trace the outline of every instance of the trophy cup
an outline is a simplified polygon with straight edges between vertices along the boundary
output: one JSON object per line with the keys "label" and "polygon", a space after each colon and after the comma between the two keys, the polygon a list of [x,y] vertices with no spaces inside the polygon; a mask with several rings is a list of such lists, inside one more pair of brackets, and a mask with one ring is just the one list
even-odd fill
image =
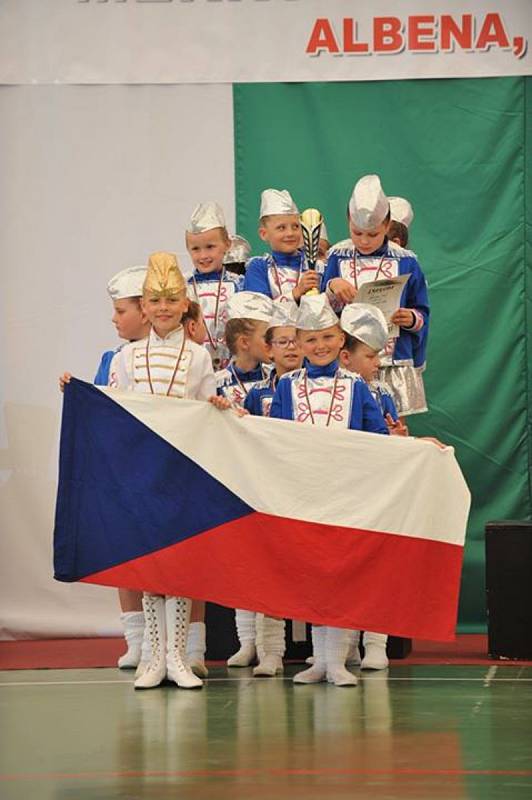
{"label": "trophy cup", "polygon": [[[323,219],[322,215],[318,209],[310,208],[302,212],[300,216],[300,220],[303,238],[304,250],[308,265],[311,270],[315,270],[318,255],[320,235],[322,227]],[[309,290],[306,294],[311,295],[319,294],[317,287]]]}

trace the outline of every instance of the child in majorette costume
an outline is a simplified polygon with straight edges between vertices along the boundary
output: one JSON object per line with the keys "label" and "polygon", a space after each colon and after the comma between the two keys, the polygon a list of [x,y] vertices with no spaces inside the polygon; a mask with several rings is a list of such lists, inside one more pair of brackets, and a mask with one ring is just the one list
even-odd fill
{"label": "child in majorette costume", "polygon": [[349,219],[351,239],[337,244],[330,249],[323,285],[335,310],[340,311],[345,304],[355,300],[359,287],[367,282],[404,275],[410,275],[401,296],[401,306],[391,318],[391,322],[399,327],[399,336],[388,340],[383,356],[380,377],[389,387],[400,416],[427,411],[423,382],[418,368],[425,364],[429,316],[429,307],[426,281],[414,253],[388,241],[387,234],[390,217],[390,204],[383,192],[378,175],[367,175],[360,179],[355,186],[349,204]]}
{"label": "child in majorette costume", "polygon": [[194,266],[194,273],[188,280],[188,296],[199,303],[206,325],[206,337],[204,343],[211,356],[214,369],[224,368],[230,358],[224,339],[227,303],[236,292],[240,291],[243,285],[243,277],[233,273],[224,266],[224,260],[230,245],[230,241],[222,209],[217,203],[211,201],[197,205],[194,211],[186,232],[186,246]]}
{"label": "child in majorette costume", "polygon": [[[265,343],[265,335],[272,314],[273,306],[271,299],[262,294],[244,291],[233,296],[228,305],[227,311],[228,319],[225,332],[226,342],[232,357],[227,367],[216,373],[217,389],[218,394],[230,401],[235,408],[243,408],[248,394],[256,384],[265,380],[269,375],[270,369],[264,365],[269,360]],[[240,647],[238,651],[228,659],[227,664],[232,667],[248,667],[255,660],[257,653],[257,642],[256,613],[248,610],[235,609],[235,620]]]}
{"label": "child in majorette costume", "polygon": [[[280,378],[270,412],[270,417],[291,420],[304,424],[367,431],[382,434],[389,434],[381,413],[365,382],[358,376],[341,368],[337,359],[344,344],[345,336],[325,294],[302,297],[296,323],[298,341],[306,361],[304,367],[286,374]],[[357,685],[356,677],[346,669],[345,664],[350,644],[351,632],[347,629],[312,625],[314,665],[294,677],[294,683],[316,683],[326,680],[338,686]]]}
{"label": "child in majorette costume", "polygon": [[302,235],[298,208],[287,190],[268,189],[263,191],[261,197],[259,235],[270,247],[271,253],[250,259],[247,265],[244,286],[245,290],[262,293],[273,299],[282,301],[291,300],[298,302],[307,291],[320,287],[321,277],[318,272],[309,269],[302,246]]}
{"label": "child in majorette costume", "polygon": [[[186,337],[181,321],[188,304],[185,281],[173,254],[160,252],[150,256],[144,287],[142,305],[152,327],[148,337],[141,341],[126,345],[113,359],[110,370],[110,386],[137,392],[180,398],[211,400],[215,397],[215,379],[209,354],[205,349]],[[188,598],[168,597],[146,593],[142,599],[150,646],[149,660],[135,681],[135,689],[156,687],[167,677],[183,688],[200,688],[203,681],[194,674],[187,660],[186,650],[192,604]]]}
{"label": "child in majorette costume", "polygon": [[241,276],[245,276],[246,266],[251,254],[251,245],[245,238],[237,234],[229,235],[230,243],[223,262],[226,269],[233,274]]}
{"label": "child in majorette costume", "polygon": [[[150,324],[141,306],[141,299],[147,270],[145,266],[134,266],[122,270],[111,278],[106,288],[113,305],[112,321],[120,338],[132,342],[145,338],[149,334]],[[120,669],[133,669],[137,667],[141,658],[141,653],[144,630],[144,615],[142,609],[142,593],[126,589],[118,589],[121,612],[120,617],[128,650],[119,657],[117,664]],[[103,353],[94,381],[96,385],[108,386],[111,361],[124,345],[123,344],[114,349]],[[70,378],[70,373],[65,373],[60,379],[61,391]]]}
{"label": "child in majorette costume", "polygon": [[401,248],[407,248],[409,240],[409,228],[414,218],[413,208],[407,199],[400,197],[389,197],[390,211],[390,220],[387,234],[389,242],[397,245]]}
{"label": "child in majorette costume", "polygon": [[257,416],[269,416],[272,400],[280,377],[288,372],[301,367],[302,363],[302,356],[296,335],[296,330],[295,326],[298,308],[295,302],[290,303],[274,303],[272,316],[265,334],[266,349],[269,359],[274,365],[268,377],[254,385],[249,392],[244,403],[244,408],[251,414]]}
{"label": "child in majorette costume", "polygon": [[[269,416],[272,399],[281,376],[302,366],[302,356],[296,336],[295,324],[297,313],[297,306],[295,302],[289,303],[273,303],[273,313],[265,335],[267,353],[274,366],[268,378],[255,384],[249,391],[244,403],[244,408],[251,414],[257,416]],[[256,646],[259,663],[252,672],[255,676],[272,677],[282,670],[283,664],[282,660],[285,650],[285,620],[258,614],[255,619],[256,631]]]}

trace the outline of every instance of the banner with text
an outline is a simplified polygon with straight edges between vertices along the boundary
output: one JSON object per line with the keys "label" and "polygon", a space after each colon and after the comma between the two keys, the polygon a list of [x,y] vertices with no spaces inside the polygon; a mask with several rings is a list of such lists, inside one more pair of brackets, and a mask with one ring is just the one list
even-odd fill
{"label": "banner with text", "polygon": [[0,54],[0,82],[6,84],[73,83],[199,83],[348,81],[451,77],[511,76],[532,74],[532,58],[527,48],[532,29],[531,0],[510,0],[493,2],[454,0],[378,0],[370,5],[362,0],[155,0],[4,0],[0,6],[0,30],[3,45]]}

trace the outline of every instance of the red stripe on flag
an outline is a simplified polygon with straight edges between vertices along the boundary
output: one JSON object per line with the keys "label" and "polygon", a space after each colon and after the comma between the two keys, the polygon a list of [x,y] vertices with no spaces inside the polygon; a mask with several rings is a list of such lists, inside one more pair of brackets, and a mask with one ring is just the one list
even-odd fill
{"label": "red stripe on flag", "polygon": [[272,615],[347,628],[367,630],[412,638],[447,641],[454,639],[463,548],[455,545],[401,535],[353,529],[300,521],[254,513],[190,538],[180,543],[86,577],[83,582],[107,585],[207,600],[229,607],[249,609]]}

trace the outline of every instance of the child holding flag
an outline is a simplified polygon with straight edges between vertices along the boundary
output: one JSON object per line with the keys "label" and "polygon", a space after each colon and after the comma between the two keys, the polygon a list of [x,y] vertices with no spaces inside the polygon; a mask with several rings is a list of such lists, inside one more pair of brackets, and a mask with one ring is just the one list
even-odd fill
{"label": "child holding flag", "polygon": [[[145,266],[134,266],[122,270],[111,278],[107,285],[107,291],[113,305],[112,321],[120,338],[132,342],[145,338],[149,334],[150,324],[142,308],[141,302],[143,286],[147,271]],[[141,658],[141,651],[144,632],[144,615],[142,609],[142,593],[127,589],[118,589],[121,612],[120,616],[128,651],[119,657],[117,664],[120,669],[131,669],[137,667]],[[94,381],[95,385],[108,385],[110,366],[113,358],[124,345],[103,353]],[[65,373],[60,379],[60,388],[63,392],[64,384],[70,380],[70,373]]]}
{"label": "child holding flag", "polygon": [[[181,321],[188,305],[185,282],[175,256],[169,253],[159,252],[150,257],[146,279],[144,284],[142,305],[152,327],[149,336],[144,340],[126,345],[114,358],[111,364],[110,386],[138,392],[181,398],[208,400],[215,395],[215,379],[209,355],[205,349],[186,337]],[[183,688],[198,688],[202,686],[202,680],[194,675],[187,661],[186,650],[191,611],[191,600],[180,597],[167,597],[144,593],[143,604],[151,651],[150,660],[135,682],[135,688],[151,688],[159,685],[167,676]]]}
{"label": "child holding flag", "polygon": [[[272,418],[286,419],[309,425],[318,425],[388,434],[385,422],[365,382],[358,376],[341,368],[337,359],[344,344],[345,336],[325,294],[302,297],[296,323],[298,341],[307,366],[281,377],[273,400],[270,414]],[[356,685],[357,679],[345,667],[352,632],[345,629],[312,625],[312,634],[314,657],[314,665],[294,677],[294,683],[316,683],[326,680],[338,686]]]}
{"label": "child holding flag", "polygon": [[244,290],[262,293],[275,300],[294,300],[299,303],[301,296],[311,289],[320,287],[321,278],[317,272],[308,269],[304,253],[301,248],[302,238],[298,208],[287,190],[266,189],[261,194],[259,237],[269,245],[272,253],[253,258],[248,263],[244,283]]}
{"label": "child holding flag", "polygon": [[[268,358],[265,342],[265,336],[270,320],[273,308],[271,299],[262,294],[244,291],[233,296],[228,304],[227,311],[228,320],[226,325],[225,336],[228,348],[232,357],[227,367],[216,373],[217,389],[218,395],[226,399],[236,408],[243,408],[248,395],[254,386],[266,380],[269,372],[263,364]],[[228,659],[227,664],[232,667],[247,667],[255,660],[257,653],[257,645],[256,612],[241,609],[235,609],[235,620],[240,647],[238,651]],[[275,664],[273,675],[278,670]]]}

